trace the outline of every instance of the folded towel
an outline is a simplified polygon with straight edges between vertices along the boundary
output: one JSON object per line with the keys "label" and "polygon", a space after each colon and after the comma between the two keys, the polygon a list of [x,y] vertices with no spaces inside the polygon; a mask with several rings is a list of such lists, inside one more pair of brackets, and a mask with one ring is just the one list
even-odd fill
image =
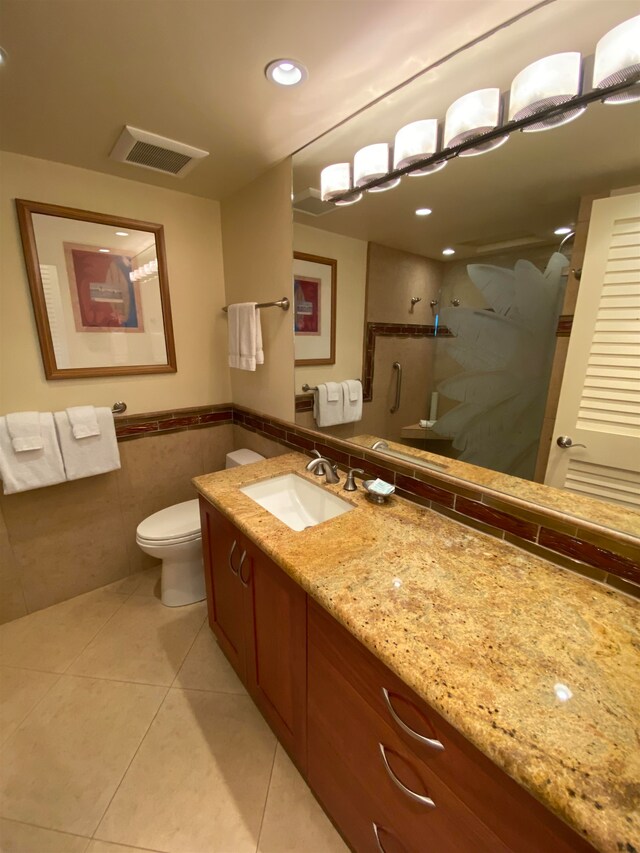
{"label": "folded towel", "polygon": [[343,390],[340,384],[334,383],[338,389],[338,399],[333,401],[329,401],[327,384],[319,383],[314,398],[314,417],[319,427],[326,427],[343,423]]}
{"label": "folded towel", "polygon": [[28,412],[12,413],[6,415],[6,426],[10,436],[13,449],[16,452],[21,452],[33,450],[41,450],[43,447],[43,441],[40,426],[40,415],[38,412],[30,411]]}
{"label": "folded towel", "polygon": [[100,431],[96,415],[96,409],[92,406],[79,406],[77,407],[67,407],[66,412],[70,422],[74,438],[79,439],[100,435]]}
{"label": "folded towel", "polygon": [[339,384],[335,382],[328,382],[326,383],[327,402],[337,402],[340,398],[341,390]]}
{"label": "folded towel", "polygon": [[57,484],[66,481],[65,472],[61,455],[56,436],[53,415],[49,413],[39,413],[39,427],[43,445],[41,449],[14,452],[7,424],[6,417],[0,417],[0,477],[2,478],[4,494],[10,494]]}
{"label": "folded towel", "polygon": [[359,380],[347,380],[342,382],[343,394],[343,423],[350,423],[362,420],[362,407],[363,402],[362,385]]}
{"label": "folded towel", "polygon": [[264,363],[260,314],[255,303],[240,303],[228,305],[229,367],[252,371],[256,370],[256,365]]}
{"label": "folded towel", "polygon": [[54,414],[55,423],[68,481],[104,473],[121,468],[112,410],[106,406],[95,409],[100,435],[91,436],[79,441],[74,438],[70,421],[65,410]]}

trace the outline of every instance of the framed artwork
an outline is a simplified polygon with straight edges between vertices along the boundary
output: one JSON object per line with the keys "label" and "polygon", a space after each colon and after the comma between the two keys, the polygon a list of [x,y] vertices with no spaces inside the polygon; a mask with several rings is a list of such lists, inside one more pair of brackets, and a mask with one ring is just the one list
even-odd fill
{"label": "framed artwork", "polygon": [[37,202],[15,199],[28,279],[46,379],[60,379],[176,372],[177,368],[171,314],[163,226],[117,216]]}
{"label": "framed artwork", "polygon": [[336,287],[337,271],[337,260],[298,252],[294,252],[293,273],[295,366],[335,364]]}

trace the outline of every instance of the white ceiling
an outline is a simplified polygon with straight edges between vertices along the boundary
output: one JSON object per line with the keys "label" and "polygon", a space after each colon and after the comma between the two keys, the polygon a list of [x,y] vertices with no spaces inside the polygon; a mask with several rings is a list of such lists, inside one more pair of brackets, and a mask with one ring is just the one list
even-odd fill
{"label": "white ceiling", "polygon": [[[640,183],[640,103],[610,106],[596,103],[572,123],[540,133],[515,134],[499,149],[476,157],[459,158],[437,173],[422,177],[405,177],[399,187],[384,193],[368,194],[358,204],[317,217],[296,213],[295,218],[300,223],[446,261],[440,253],[448,245],[457,249],[451,261],[482,255],[482,245],[510,241],[560,242],[553,234],[554,227],[575,223],[580,197]],[[450,103],[471,90],[494,85],[507,92],[514,75],[533,60],[564,50],[578,50],[586,57],[593,53],[598,39],[612,27],[640,12],[639,0],[556,0],[468,49],[389,96],[294,156],[294,192],[319,185],[320,170],[327,164],[351,160],[358,147],[374,142],[393,141],[394,132],[406,123],[421,118],[443,118]],[[434,213],[424,218],[414,216],[418,207],[430,207]]]}
{"label": "white ceiling", "polygon": [[[248,0],[0,0],[0,42],[10,59],[0,71],[0,147],[6,150],[57,161],[212,198],[222,198],[314,138],[455,49],[537,4],[529,0]],[[182,180],[107,159],[125,123],[211,151],[211,155]],[[292,56],[308,65],[309,81],[291,91],[271,85],[262,72],[269,59]]]}

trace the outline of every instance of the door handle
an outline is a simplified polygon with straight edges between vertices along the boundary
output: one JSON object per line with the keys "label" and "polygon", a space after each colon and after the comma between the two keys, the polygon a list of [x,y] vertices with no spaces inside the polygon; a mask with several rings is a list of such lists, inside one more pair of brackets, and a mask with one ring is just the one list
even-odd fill
{"label": "door handle", "polygon": [[237,545],[237,541],[234,539],[233,543],[229,551],[228,558],[228,565],[232,573],[237,575],[238,571],[234,568],[233,563],[233,559],[232,559],[234,551]]}
{"label": "door handle", "polygon": [[570,436],[559,436],[556,441],[557,445],[561,448],[566,449],[574,447],[582,447],[586,448],[586,444],[574,444]]}
{"label": "door handle", "polygon": [[399,410],[401,397],[402,379],[402,368],[399,362],[393,362],[393,369],[397,371],[395,404],[390,408],[390,413],[394,413]]}
{"label": "door handle", "polygon": [[238,576],[243,586],[248,587],[249,584],[250,574],[248,576],[246,582],[243,576],[242,570],[243,564],[247,555],[246,549],[241,556],[239,565],[238,570]]}
{"label": "door handle", "polygon": [[[380,826],[374,821],[372,823],[373,832],[375,837],[378,853],[386,853],[382,844],[380,837],[380,829],[384,829],[385,833],[391,834],[388,829]],[[395,847],[397,847],[397,840],[394,835],[394,839],[396,842]],[[403,846],[402,850],[406,849]]]}

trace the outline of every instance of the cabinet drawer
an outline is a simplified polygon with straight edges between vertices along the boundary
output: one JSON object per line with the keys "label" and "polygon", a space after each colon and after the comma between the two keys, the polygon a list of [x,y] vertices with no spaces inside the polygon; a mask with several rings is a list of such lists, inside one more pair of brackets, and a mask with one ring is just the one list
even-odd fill
{"label": "cabinet drawer", "polygon": [[537,853],[541,850],[552,850],[556,853],[593,853],[593,848],[497,767],[419,697],[316,603],[309,601],[309,654],[324,656],[342,678],[361,698],[375,718],[392,731],[397,741],[420,767],[419,772],[432,786],[442,784],[512,850],[518,853]]}
{"label": "cabinet drawer", "polygon": [[356,798],[365,833],[374,843],[373,822],[393,833],[387,846],[392,846],[394,836],[409,851],[433,850],[444,853],[503,853],[508,850],[467,807],[454,796],[439,778],[408,750],[398,736],[368,705],[325,655],[323,650],[311,643],[309,647],[309,779],[315,789],[318,774],[332,772],[325,767],[327,763],[336,764],[334,785],[347,768],[354,768],[360,780],[359,788],[344,791],[342,795],[351,801]]}

